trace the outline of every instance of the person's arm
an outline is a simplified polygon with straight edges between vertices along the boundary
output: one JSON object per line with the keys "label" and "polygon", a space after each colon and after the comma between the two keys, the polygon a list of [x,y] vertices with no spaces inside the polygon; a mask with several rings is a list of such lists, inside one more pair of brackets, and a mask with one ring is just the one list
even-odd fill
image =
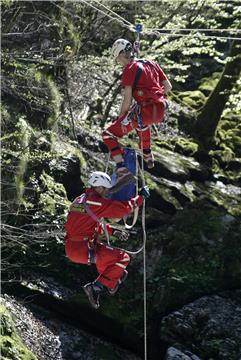
{"label": "person's arm", "polygon": [[131,213],[135,208],[141,206],[143,202],[143,200],[142,196],[138,195],[136,197],[132,198],[128,201],[124,201],[114,200],[102,198],[99,202],[94,205],[88,203],[88,200],[86,203],[98,218],[111,218],[113,219],[118,218],[122,218],[127,215]]}
{"label": "person's arm", "polygon": [[164,89],[164,93],[167,94],[170,90],[171,92],[172,86],[169,80],[167,79],[165,80],[164,80],[160,83],[163,85]]}
{"label": "person's arm", "polygon": [[129,111],[132,101],[132,87],[130,86],[125,86],[123,92],[123,98],[120,110],[120,116],[123,115]]}

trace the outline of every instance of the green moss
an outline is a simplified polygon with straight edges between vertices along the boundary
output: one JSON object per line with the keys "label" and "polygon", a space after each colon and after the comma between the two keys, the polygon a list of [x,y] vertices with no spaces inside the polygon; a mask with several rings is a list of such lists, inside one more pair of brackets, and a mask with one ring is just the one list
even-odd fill
{"label": "green moss", "polygon": [[17,335],[13,320],[10,314],[5,307],[1,306],[0,305],[1,325],[1,330],[0,345],[2,360],[37,360],[34,354],[26,348],[20,337]]}
{"label": "green moss", "polygon": [[221,75],[220,73],[214,73],[211,78],[203,78],[202,81],[201,85],[199,86],[199,90],[201,91],[207,96],[211,93],[216,86],[218,82]]}
{"label": "green moss", "polygon": [[[40,175],[40,179],[42,182],[44,186],[44,191],[41,192],[39,202],[42,208],[42,212],[47,215],[52,215],[52,216],[62,212],[63,209],[67,210],[69,206],[69,204],[64,186],[61,184],[56,182],[51,176],[44,172]],[[64,214],[61,215],[64,216]]]}
{"label": "green moss", "polygon": [[205,208],[204,210],[200,205],[200,209],[188,209],[178,212],[173,218],[171,224],[167,225],[166,229],[162,229],[162,234],[157,235],[158,241],[156,247],[161,241],[162,247],[162,255],[151,280],[156,280],[152,291],[156,292],[158,287],[161,292],[160,283],[163,287],[163,298],[160,305],[164,310],[188,299],[213,291],[224,288],[227,282],[228,287],[231,278],[233,286],[239,286],[240,282],[240,259],[241,249],[239,240],[240,236],[240,224],[236,221],[234,217],[227,216],[225,212],[219,209]]}
{"label": "green moss", "polygon": [[186,91],[176,94],[175,95],[175,99],[179,98],[178,102],[183,104],[183,105],[188,107],[192,109],[198,109],[203,106],[206,100],[206,98],[204,94],[199,90],[194,90],[196,91]]}
{"label": "green moss", "polygon": [[52,113],[47,122],[49,128],[50,127],[51,128],[57,121],[60,113],[61,97],[60,93],[57,86],[50,76],[48,77],[47,78],[47,82],[50,93],[51,101],[50,99],[52,109]]}
{"label": "green moss", "polygon": [[20,153],[18,166],[15,175],[15,179],[17,198],[18,202],[21,203],[24,201],[23,198],[25,188],[24,177],[26,170],[28,162],[29,149],[29,145],[32,133],[32,129],[30,125],[26,121],[25,117],[20,117],[16,127],[18,131],[18,139],[20,143]]}
{"label": "green moss", "polygon": [[196,153],[198,149],[198,144],[191,141],[187,139],[183,138],[178,138],[176,141],[175,145],[174,150],[187,156],[188,155],[192,155]]}

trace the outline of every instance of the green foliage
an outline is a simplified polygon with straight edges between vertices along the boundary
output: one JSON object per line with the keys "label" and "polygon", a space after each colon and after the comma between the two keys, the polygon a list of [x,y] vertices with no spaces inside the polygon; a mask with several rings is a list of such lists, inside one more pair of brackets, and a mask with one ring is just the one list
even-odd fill
{"label": "green foliage", "polygon": [[42,189],[39,200],[40,210],[36,214],[36,218],[39,214],[40,217],[44,218],[50,215],[51,216],[61,215],[64,216],[63,210],[68,210],[69,202],[67,201],[66,192],[63,185],[55,182],[55,180],[49,175],[43,171],[44,172],[40,175],[40,179],[42,183]]}
{"label": "green foliage", "polygon": [[[237,18],[232,13],[238,10],[238,5],[234,3],[230,4],[218,1],[214,2],[210,0],[203,3],[192,0],[185,2],[181,2],[177,0],[172,2],[166,0],[161,2],[145,2],[142,8],[140,20],[143,24],[145,29],[158,29],[159,33],[156,31],[150,32],[151,42],[151,46],[147,35],[144,37],[142,49],[144,53],[158,60],[176,84],[185,84],[193,88],[194,83],[197,84],[205,75],[211,75],[214,69],[218,69],[223,62],[224,51],[228,50],[227,40],[215,38],[214,33],[206,33],[194,29],[211,28],[226,28],[228,23],[230,28],[235,28],[238,24]],[[170,36],[165,35],[165,29],[169,29]],[[192,29],[194,30],[184,32],[179,29]]]}
{"label": "green foliage", "polygon": [[20,337],[17,335],[13,320],[10,314],[5,307],[1,306],[0,308],[1,322],[1,328],[0,349],[2,360],[38,360],[33,353],[29,351],[23,343]]}

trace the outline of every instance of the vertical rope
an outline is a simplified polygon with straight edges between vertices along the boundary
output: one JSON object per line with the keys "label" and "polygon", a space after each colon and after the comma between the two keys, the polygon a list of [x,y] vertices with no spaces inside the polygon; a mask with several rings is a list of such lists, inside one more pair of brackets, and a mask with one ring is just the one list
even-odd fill
{"label": "vertical rope", "polygon": [[[144,359],[147,360],[147,310],[146,289],[146,239],[145,218],[145,198],[143,202],[142,213],[142,221],[143,241],[143,303],[144,323]],[[144,170],[143,144],[142,133],[141,131],[141,169],[142,187],[146,186],[145,185]]]}

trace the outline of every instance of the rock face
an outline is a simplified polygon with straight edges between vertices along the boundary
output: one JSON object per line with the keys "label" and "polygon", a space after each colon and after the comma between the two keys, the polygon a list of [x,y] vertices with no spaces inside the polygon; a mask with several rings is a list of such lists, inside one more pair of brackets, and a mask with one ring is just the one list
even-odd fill
{"label": "rock face", "polygon": [[197,356],[188,351],[185,352],[185,353],[179,350],[174,347],[169,347],[166,354],[165,360],[202,360]]}
{"label": "rock face", "polygon": [[[241,291],[235,291],[233,292],[226,292],[219,295],[203,297],[191,303],[163,318],[161,325],[161,339],[170,344],[179,344],[179,347],[192,351],[203,359],[228,360],[239,360],[241,356]],[[166,359],[194,359],[191,357],[178,357],[178,353],[173,357],[170,353],[170,348]]]}
{"label": "rock face", "polygon": [[[49,311],[33,304],[29,303],[25,303],[7,295],[3,295],[3,303],[8,310],[8,318],[6,315],[2,324],[4,339],[1,341],[2,355],[7,357],[2,359],[37,360],[62,360],[66,359],[71,360],[78,360],[82,359],[89,360],[140,360],[140,358],[129,352],[117,346],[102,340],[84,331],[78,329],[58,319]],[[16,330],[25,345],[20,342],[20,339],[13,330],[13,323],[10,317],[10,312],[14,318]],[[19,350],[19,357],[14,357],[14,351],[16,355]]]}
{"label": "rock face", "polygon": [[22,340],[17,334],[13,320],[9,312],[5,307],[1,305],[0,309],[1,321],[1,331],[0,348],[0,352],[3,360],[5,359],[32,360],[37,360],[33,353],[29,351],[25,345]]}

